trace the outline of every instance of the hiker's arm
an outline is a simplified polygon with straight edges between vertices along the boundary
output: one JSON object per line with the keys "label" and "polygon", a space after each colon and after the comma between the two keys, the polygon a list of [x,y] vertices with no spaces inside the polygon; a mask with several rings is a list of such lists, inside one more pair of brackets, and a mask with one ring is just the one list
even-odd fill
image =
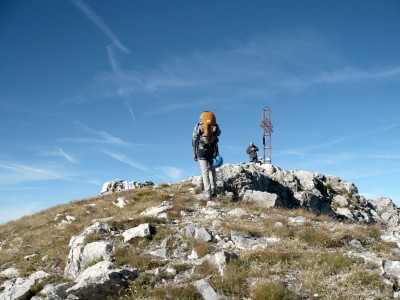
{"label": "hiker's arm", "polygon": [[192,147],[193,151],[193,158],[196,162],[197,161],[197,157],[196,148],[195,146]]}
{"label": "hiker's arm", "polygon": [[215,133],[218,137],[221,133],[221,131],[218,124],[216,124],[216,133]]}
{"label": "hiker's arm", "polygon": [[197,144],[199,135],[198,126],[200,125],[196,124],[193,131],[192,138],[192,146],[193,158],[196,162],[197,158],[197,152],[196,154],[197,148]]}

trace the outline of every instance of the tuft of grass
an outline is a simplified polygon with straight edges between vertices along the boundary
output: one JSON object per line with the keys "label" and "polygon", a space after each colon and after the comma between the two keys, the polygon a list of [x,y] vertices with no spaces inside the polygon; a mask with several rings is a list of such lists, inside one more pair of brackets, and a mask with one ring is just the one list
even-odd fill
{"label": "tuft of grass", "polygon": [[[130,288],[132,292],[128,295],[108,297],[107,300],[134,300],[141,299],[164,300],[201,300],[204,298],[202,296],[193,285],[189,284],[185,285],[177,285],[169,284],[162,286],[157,286],[156,283],[150,274],[141,274],[134,284]],[[149,285],[155,286],[151,289],[145,288]]]}
{"label": "tuft of grass", "polygon": [[203,257],[209,253],[211,252],[212,248],[211,244],[207,242],[199,240],[193,239],[191,240],[190,240],[189,244],[197,253],[199,258]]}
{"label": "tuft of grass", "polygon": [[232,260],[226,265],[225,272],[223,276],[214,276],[211,280],[212,285],[222,294],[234,298],[244,298],[248,293],[247,279],[250,268],[250,264],[242,260],[238,259],[239,260]]}
{"label": "tuft of grass", "polygon": [[193,285],[176,286],[171,284],[167,285],[167,286],[155,289],[152,294],[153,299],[160,300],[170,299],[185,300],[202,300],[203,298],[202,296]]}
{"label": "tuft of grass", "polygon": [[145,188],[141,189],[136,190],[136,192],[131,195],[131,199],[135,202],[139,201],[140,202],[155,202],[153,201],[160,202],[165,201],[170,199],[170,198],[169,194],[160,190],[157,190],[148,188]]}
{"label": "tuft of grass", "polygon": [[162,261],[155,259],[151,256],[140,253],[138,253],[136,249],[133,249],[129,247],[125,247],[117,246],[115,252],[115,265],[122,266],[126,265],[143,270],[151,269],[162,266],[166,263]]}
{"label": "tuft of grass", "polygon": [[217,274],[217,271],[215,266],[207,260],[205,260],[199,265],[195,266],[194,270],[195,278],[192,279],[200,279],[208,276],[211,275],[213,276]]}
{"label": "tuft of grass", "polygon": [[85,241],[87,244],[98,241],[102,240],[102,238],[101,234],[97,233],[90,233],[92,234],[88,234],[85,238]]}
{"label": "tuft of grass", "polygon": [[304,259],[304,254],[300,252],[288,251],[286,249],[274,248],[267,248],[263,249],[247,251],[242,254],[242,259],[248,262],[258,262],[269,266],[273,266],[278,264],[282,264],[289,265],[296,261]]}
{"label": "tuft of grass", "polygon": [[177,264],[173,264],[171,267],[175,269],[177,273],[178,274],[186,271],[190,269],[191,267],[191,266],[185,263],[179,263]]}
{"label": "tuft of grass", "polygon": [[264,228],[261,223],[257,223],[251,222],[253,223],[239,222],[227,222],[223,224],[223,228],[228,231],[234,230],[237,231],[246,233],[253,237],[259,237],[263,236],[264,232]]}
{"label": "tuft of grass", "polygon": [[301,241],[305,242],[306,243],[311,246],[315,247],[338,248],[344,246],[344,241],[341,239],[334,238],[331,234],[322,229],[306,228],[302,228],[297,235]]}
{"label": "tuft of grass", "polygon": [[94,259],[86,263],[83,267],[83,269],[86,269],[97,264],[98,263],[104,260],[103,258],[96,258],[98,259]]}
{"label": "tuft of grass", "polygon": [[368,289],[369,290],[378,290],[386,294],[390,291],[390,288],[386,285],[384,283],[379,275],[375,273],[367,272],[364,270],[358,270],[356,271],[351,273],[349,277],[348,279],[347,277],[347,282],[349,286],[361,286]]}
{"label": "tuft of grass", "polygon": [[337,274],[343,271],[347,271],[359,260],[346,256],[339,252],[335,252],[333,253],[327,253],[321,257],[318,261],[318,264],[324,266],[326,274]]}
{"label": "tuft of grass", "polygon": [[181,212],[184,211],[193,211],[193,202],[194,200],[192,196],[188,195],[180,195],[176,197],[175,196],[172,206],[167,212],[168,217],[171,218],[180,218],[181,216]]}
{"label": "tuft of grass", "polygon": [[253,295],[255,295],[251,298],[254,300],[294,300],[301,299],[301,297],[294,292],[288,289],[283,283],[277,282],[267,282],[257,285],[257,286],[253,291]]}
{"label": "tuft of grass", "polygon": [[161,183],[160,185],[159,183],[159,188],[163,189],[168,188],[171,186],[167,183]]}

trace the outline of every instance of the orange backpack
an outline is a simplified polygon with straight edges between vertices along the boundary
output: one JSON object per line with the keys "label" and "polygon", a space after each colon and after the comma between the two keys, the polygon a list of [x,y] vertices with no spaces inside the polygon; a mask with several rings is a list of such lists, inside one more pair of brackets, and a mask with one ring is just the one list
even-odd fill
{"label": "orange backpack", "polygon": [[205,144],[210,144],[215,142],[217,127],[216,118],[213,112],[207,111],[205,111],[201,114],[200,119],[202,127],[202,140],[203,140]]}

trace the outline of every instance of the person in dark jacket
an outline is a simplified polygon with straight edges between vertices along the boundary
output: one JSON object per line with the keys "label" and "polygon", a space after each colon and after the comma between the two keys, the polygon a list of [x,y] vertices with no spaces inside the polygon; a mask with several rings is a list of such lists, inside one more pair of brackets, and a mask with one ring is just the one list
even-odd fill
{"label": "person in dark jacket", "polygon": [[249,146],[247,148],[246,152],[249,156],[250,162],[252,162],[257,163],[258,161],[257,155],[257,151],[259,150],[257,146],[255,146],[253,142],[250,142]]}

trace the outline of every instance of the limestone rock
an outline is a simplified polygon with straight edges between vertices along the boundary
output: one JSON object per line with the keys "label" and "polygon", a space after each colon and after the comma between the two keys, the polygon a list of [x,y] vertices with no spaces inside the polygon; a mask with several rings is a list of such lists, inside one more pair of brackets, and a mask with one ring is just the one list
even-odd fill
{"label": "limestone rock", "polygon": [[2,285],[3,288],[0,294],[0,300],[12,300],[10,299],[23,300],[28,299],[32,296],[30,291],[31,287],[40,282],[45,278],[49,276],[49,274],[45,272],[41,271],[33,272],[28,278],[23,278],[19,277],[15,278],[5,281]]}
{"label": "limestone rock", "polygon": [[142,216],[146,216],[155,217],[159,216],[159,215],[172,207],[172,204],[168,201],[164,201],[162,204],[156,207],[151,207],[147,209],[141,213]]}
{"label": "limestone rock", "polygon": [[20,276],[20,273],[16,268],[12,267],[7,269],[6,269],[1,272],[0,273],[0,277],[11,278],[16,278]]}
{"label": "limestone rock", "polygon": [[86,237],[92,234],[99,233],[107,233],[111,232],[111,228],[108,224],[97,221],[95,221],[92,225],[86,228],[81,235],[72,237],[69,244],[70,250],[68,257],[67,263],[64,270],[64,276],[68,278],[76,278],[82,271],[85,266],[85,264],[91,261],[101,259],[106,259],[111,260],[112,258],[113,247],[111,244],[104,242],[99,242],[93,243],[86,248]]}
{"label": "limestone rock", "polygon": [[88,268],[80,274],[76,280],[76,284],[66,290],[67,295],[71,294],[81,299],[93,300],[104,299],[109,295],[113,295],[118,294],[119,291],[127,286],[127,279],[135,279],[138,275],[138,271],[127,269],[116,269],[110,261],[104,261],[98,263],[95,265]]}
{"label": "limestone rock", "polygon": [[128,242],[133,239],[137,237],[147,237],[151,235],[151,229],[150,224],[146,223],[142,224],[140,224],[140,225],[134,228],[127,230],[122,234],[124,238],[124,242]]}
{"label": "limestone rock", "polygon": [[220,300],[221,298],[221,296],[217,294],[210,284],[204,279],[203,279],[193,282],[193,284],[197,289],[204,299],[205,300]]}
{"label": "limestone rock", "polygon": [[192,238],[206,242],[208,242],[212,240],[213,238],[212,234],[206,229],[205,228],[200,226],[197,224],[191,224],[185,227],[185,234],[187,238]]}
{"label": "limestone rock", "polygon": [[128,203],[128,202],[124,197],[120,197],[118,198],[117,199],[117,200],[113,202],[114,205],[120,207],[120,208],[124,208]]}
{"label": "limestone rock", "polygon": [[268,208],[271,207],[275,207],[279,205],[280,203],[279,199],[277,194],[270,193],[266,192],[256,191],[250,190],[246,190],[243,196],[243,201],[253,202],[260,205],[264,206]]}

